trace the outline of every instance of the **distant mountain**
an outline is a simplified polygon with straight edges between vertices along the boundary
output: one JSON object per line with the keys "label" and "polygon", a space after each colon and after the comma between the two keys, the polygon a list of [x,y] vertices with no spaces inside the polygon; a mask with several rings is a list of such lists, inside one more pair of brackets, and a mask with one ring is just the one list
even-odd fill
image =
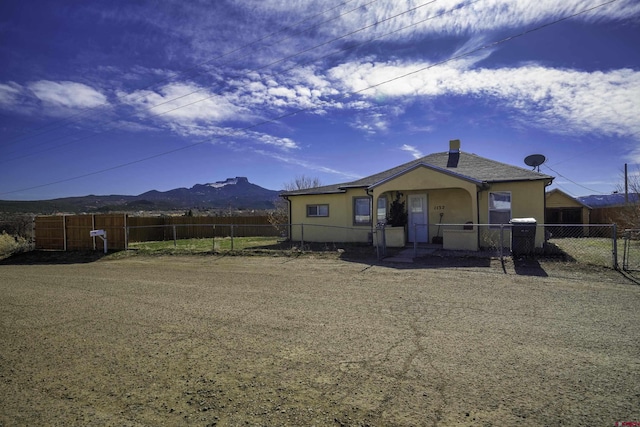
{"label": "distant mountain", "polygon": [[[613,193],[615,194],[599,195],[593,195],[578,197],[577,200],[586,205],[593,208],[602,207],[620,206],[625,204],[625,193]],[[640,194],[634,193],[629,193],[628,198],[629,202],[634,203],[638,203],[640,200]]]}
{"label": "distant mountain", "polygon": [[179,188],[163,192],[154,190],[135,196],[116,195],[98,196],[94,195],[38,201],[0,201],[0,212],[30,212],[37,213],[70,212],[144,211],[186,209],[272,209],[280,192],[266,189],[250,182],[247,177],[237,177],[206,184],[197,184],[190,188]]}

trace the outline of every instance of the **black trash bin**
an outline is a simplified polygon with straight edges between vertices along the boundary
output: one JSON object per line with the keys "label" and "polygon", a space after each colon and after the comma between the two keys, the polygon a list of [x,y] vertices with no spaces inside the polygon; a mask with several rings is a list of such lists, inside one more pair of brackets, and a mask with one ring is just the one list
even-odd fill
{"label": "black trash bin", "polygon": [[531,255],[534,253],[537,222],[535,218],[513,218],[510,222],[512,226],[512,252],[513,256],[526,256]]}

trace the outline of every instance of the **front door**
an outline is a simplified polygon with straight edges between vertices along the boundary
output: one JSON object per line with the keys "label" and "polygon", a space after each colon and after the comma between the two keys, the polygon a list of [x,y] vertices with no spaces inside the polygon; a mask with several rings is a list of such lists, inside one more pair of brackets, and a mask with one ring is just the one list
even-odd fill
{"label": "front door", "polygon": [[410,194],[408,197],[408,228],[409,242],[428,243],[427,207],[427,197],[423,194]]}

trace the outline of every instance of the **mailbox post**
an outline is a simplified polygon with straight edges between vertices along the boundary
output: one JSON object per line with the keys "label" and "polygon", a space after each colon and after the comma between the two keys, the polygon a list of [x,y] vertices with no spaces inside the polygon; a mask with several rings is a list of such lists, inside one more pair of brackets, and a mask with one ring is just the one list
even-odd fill
{"label": "mailbox post", "polygon": [[104,253],[107,254],[107,235],[106,230],[101,229],[99,230],[91,230],[90,232],[90,236],[93,237],[100,237],[103,241]]}

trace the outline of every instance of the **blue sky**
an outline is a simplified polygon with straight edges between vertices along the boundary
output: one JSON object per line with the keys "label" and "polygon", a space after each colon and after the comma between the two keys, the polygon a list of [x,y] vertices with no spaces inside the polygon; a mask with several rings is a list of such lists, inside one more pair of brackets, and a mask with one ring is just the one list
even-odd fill
{"label": "blue sky", "polygon": [[575,196],[612,192],[620,183],[624,163],[635,173],[640,162],[640,3],[635,0],[405,0],[238,0],[90,1],[8,0],[0,2],[0,163],[0,199],[31,200],[94,194],[137,194],[153,189],[164,190],[244,176],[257,185],[276,190],[300,175],[318,177],[323,184],[346,182],[370,175],[430,153],[447,151],[449,139],[461,139],[463,151],[524,167],[524,157],[538,152],[548,159],[540,171],[557,177],[553,186]]}

